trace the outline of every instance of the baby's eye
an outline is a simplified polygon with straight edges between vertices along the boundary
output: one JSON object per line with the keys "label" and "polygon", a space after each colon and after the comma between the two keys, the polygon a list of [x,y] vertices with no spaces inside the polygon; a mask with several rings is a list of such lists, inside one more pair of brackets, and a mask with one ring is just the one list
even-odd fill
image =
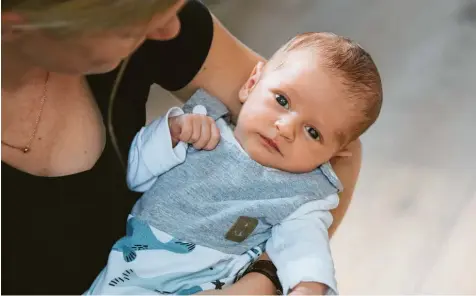
{"label": "baby's eye", "polygon": [[306,130],[311,137],[316,140],[320,140],[321,137],[320,136],[319,132],[315,129],[311,127],[306,127]]}
{"label": "baby's eye", "polygon": [[283,95],[277,94],[276,93],[275,98],[278,103],[279,104],[285,108],[285,109],[289,109],[289,105],[288,101]]}

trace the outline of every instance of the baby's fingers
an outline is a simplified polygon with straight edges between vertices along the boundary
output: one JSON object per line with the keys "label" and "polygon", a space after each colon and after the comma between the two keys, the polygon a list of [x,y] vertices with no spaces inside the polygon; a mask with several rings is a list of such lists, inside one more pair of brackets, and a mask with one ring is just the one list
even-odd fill
{"label": "baby's fingers", "polygon": [[198,140],[193,143],[193,147],[198,150],[202,149],[206,146],[209,141],[211,134],[211,129],[210,124],[211,118],[206,116],[200,116],[200,120],[199,121],[201,126],[200,129],[200,135],[198,139]]}
{"label": "baby's fingers", "polygon": [[203,149],[206,150],[211,150],[215,148],[218,144],[220,140],[221,136],[220,135],[220,131],[217,126],[214,120],[210,126],[211,132],[210,138],[207,144]]}
{"label": "baby's fingers", "polygon": [[192,137],[194,131],[193,120],[189,115],[183,115],[181,131],[179,138],[180,141],[187,143],[189,143],[189,142]]}

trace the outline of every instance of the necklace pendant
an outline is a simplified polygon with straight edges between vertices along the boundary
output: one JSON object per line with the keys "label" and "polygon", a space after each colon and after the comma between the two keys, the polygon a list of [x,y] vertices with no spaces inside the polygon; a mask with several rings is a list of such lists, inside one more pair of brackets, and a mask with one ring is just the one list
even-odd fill
{"label": "necklace pendant", "polygon": [[23,153],[28,153],[30,150],[30,148],[28,147],[26,147],[23,149]]}

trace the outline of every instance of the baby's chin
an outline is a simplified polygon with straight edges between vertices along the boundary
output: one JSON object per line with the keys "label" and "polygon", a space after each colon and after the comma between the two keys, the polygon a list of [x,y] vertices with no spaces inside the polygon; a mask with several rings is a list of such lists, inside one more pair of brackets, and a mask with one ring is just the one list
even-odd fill
{"label": "baby's chin", "polygon": [[278,157],[274,155],[266,155],[261,151],[253,149],[244,149],[250,158],[261,165],[266,167],[275,169],[286,172],[298,174],[307,173],[311,172],[321,165],[321,164],[312,165],[312,166],[307,163],[305,164],[299,164],[294,161],[290,159],[286,159],[286,157]]}

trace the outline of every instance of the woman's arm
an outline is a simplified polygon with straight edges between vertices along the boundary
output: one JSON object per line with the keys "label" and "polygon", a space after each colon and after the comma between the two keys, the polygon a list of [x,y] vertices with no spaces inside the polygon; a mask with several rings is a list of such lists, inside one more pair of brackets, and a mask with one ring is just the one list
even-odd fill
{"label": "woman's arm", "polygon": [[[186,87],[174,93],[178,97],[185,102],[198,88],[202,88],[212,95],[221,99],[236,118],[241,106],[238,100],[238,92],[258,61],[264,61],[264,58],[260,56],[231,35],[215,17],[213,17],[214,34],[210,51],[200,71]],[[331,158],[331,163],[345,190],[339,194],[340,199],[339,206],[332,213],[334,220],[329,230],[329,234],[331,238],[341,223],[350,204],[361,166],[361,140],[357,140],[347,146],[348,155]],[[221,290],[205,291],[201,294],[229,295],[246,294],[274,295],[276,290],[271,281],[264,275],[257,273],[249,273],[233,285]],[[270,260],[265,253],[260,259]]]}
{"label": "woman's arm", "polygon": [[198,293],[198,295],[276,295],[276,288],[272,282],[265,276],[259,273],[254,272],[247,274],[237,282],[230,286],[226,287],[221,290],[209,290]]}
{"label": "woman's arm", "polygon": [[[242,85],[247,79],[253,68],[260,61],[264,61],[264,58],[260,56],[242,43],[237,39],[213,16],[214,33],[211,46],[210,51],[200,71],[190,83],[184,88],[174,93],[184,102],[199,88],[203,88],[213,96],[220,98],[235,117],[241,109],[241,104],[238,99],[238,92]],[[340,200],[339,206],[332,213],[335,220],[329,230],[329,235],[332,237],[336,229],[340,224],[349,206],[357,180],[361,164],[361,144],[359,139],[348,145],[347,149],[349,156],[342,157],[342,156],[331,158],[331,163],[334,169],[345,189],[339,196]]]}
{"label": "woman's arm", "polygon": [[[338,227],[341,223],[350,204],[358,177],[361,165],[361,143],[359,139],[349,144],[347,148],[348,152],[346,157],[336,157],[330,160],[334,169],[346,189],[339,195],[340,199],[339,206],[331,212],[334,219],[333,223],[329,229],[329,236],[332,237]],[[275,295],[276,289],[271,281],[265,276],[259,273],[254,272],[247,274],[236,283],[231,286],[227,287],[222,290],[210,290],[199,293],[205,295]],[[258,260],[271,260],[265,252]]]}
{"label": "woman's arm", "polygon": [[328,232],[331,239],[336,230],[341,223],[350,205],[358,178],[361,167],[362,157],[362,147],[360,139],[358,139],[346,146],[347,156],[339,156],[333,157],[330,161],[335,172],[343,185],[344,189],[339,195],[339,204],[337,208],[331,211],[334,220]]}
{"label": "woman's arm", "polygon": [[235,119],[241,108],[241,104],[238,99],[238,94],[239,90],[243,84],[248,78],[254,67],[260,61],[264,61],[264,58],[260,56],[242,43],[237,39],[220,23],[216,17],[213,16],[213,37],[211,46],[207,57],[199,72],[187,86],[173,93],[184,102],[199,88],[202,88],[215,97],[219,98],[228,107]]}

